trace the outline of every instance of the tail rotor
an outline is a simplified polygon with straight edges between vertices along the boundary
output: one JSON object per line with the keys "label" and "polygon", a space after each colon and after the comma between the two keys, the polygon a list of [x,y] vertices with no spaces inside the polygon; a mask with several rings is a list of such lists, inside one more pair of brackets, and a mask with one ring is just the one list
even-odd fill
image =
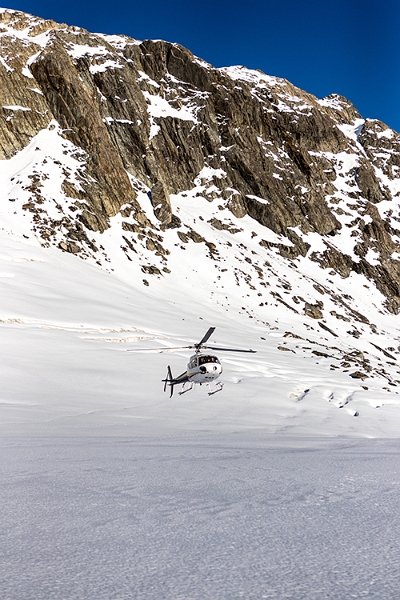
{"label": "tail rotor", "polygon": [[162,380],[163,383],[164,381],[164,392],[166,391],[168,384],[170,387],[170,397],[174,396],[173,395],[174,384],[173,383],[173,378],[170,366],[168,364],[167,370],[167,374],[166,379]]}

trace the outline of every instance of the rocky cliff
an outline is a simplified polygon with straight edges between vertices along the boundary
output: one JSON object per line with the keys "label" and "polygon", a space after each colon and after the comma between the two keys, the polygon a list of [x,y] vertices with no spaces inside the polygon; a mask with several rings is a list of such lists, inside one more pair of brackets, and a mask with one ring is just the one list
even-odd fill
{"label": "rocky cliff", "polygon": [[[331,308],[339,306],[348,318],[331,309],[329,318],[343,318],[371,326],[367,317],[340,294],[332,279],[339,281],[358,275],[366,288],[376,289],[381,298],[378,309],[398,314],[400,306],[400,135],[379,121],[364,119],[347,99],[336,95],[318,99],[283,80],[241,67],[216,69],[181,46],[161,41],[139,41],[123,36],[98,35],[7,9],[0,12],[0,155],[5,171],[1,203],[11,203],[14,213],[45,246],[54,246],[106,266],[110,261],[108,242],[111,236],[135,275],[139,272],[148,286],[152,277],[163,278],[182,267],[182,250],[195,243],[198,255],[208,257],[214,293],[227,277],[261,297],[274,279],[282,290],[269,290],[274,302],[283,303],[288,310],[320,320],[320,325],[332,332],[320,294],[330,298]],[[309,279],[314,291],[306,299],[290,292],[303,265],[314,265],[320,276]],[[224,256],[236,252],[237,266],[232,273],[223,268]],[[270,257],[279,257],[288,274],[274,272]],[[250,233],[249,243],[238,242],[238,232]]]}

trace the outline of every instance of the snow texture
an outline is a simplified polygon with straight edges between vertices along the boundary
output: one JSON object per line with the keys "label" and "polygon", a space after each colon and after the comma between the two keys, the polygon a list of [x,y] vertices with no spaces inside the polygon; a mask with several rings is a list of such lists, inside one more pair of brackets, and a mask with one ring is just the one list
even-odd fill
{"label": "snow texture", "polygon": [[102,600],[133,598],[140,600],[193,600],[284,599],[299,600],[397,599],[400,571],[398,508],[399,496],[398,441],[303,441],[287,439],[284,443],[247,435],[243,437],[224,436],[208,439],[189,438],[143,441],[128,437],[3,439],[0,496],[2,508],[2,537],[0,589],[7,600],[26,598],[64,600],[95,598]]}

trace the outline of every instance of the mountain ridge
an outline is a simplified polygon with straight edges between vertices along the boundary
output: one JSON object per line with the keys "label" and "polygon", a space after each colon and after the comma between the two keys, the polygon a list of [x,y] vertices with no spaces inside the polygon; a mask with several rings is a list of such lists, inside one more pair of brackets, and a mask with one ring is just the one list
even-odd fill
{"label": "mountain ridge", "polygon": [[241,67],[214,68],[177,44],[92,33],[3,8],[0,12],[1,60],[0,178],[3,189],[1,227],[5,232],[50,250],[75,255],[135,286],[142,293],[167,298],[178,286],[189,303],[194,293],[203,303],[253,321],[262,340],[268,334],[280,353],[303,353],[329,370],[347,373],[367,389],[373,379],[389,393],[398,385],[397,356],[399,352],[396,316],[400,306],[400,213],[400,135],[379,121],[363,119],[350,102],[336,94],[320,100],[281,79]]}

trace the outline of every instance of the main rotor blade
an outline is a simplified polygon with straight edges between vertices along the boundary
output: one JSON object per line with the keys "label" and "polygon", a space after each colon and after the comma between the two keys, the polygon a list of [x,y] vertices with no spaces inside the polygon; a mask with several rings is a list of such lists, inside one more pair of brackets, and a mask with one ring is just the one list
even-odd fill
{"label": "main rotor blade", "polygon": [[218,347],[208,346],[203,346],[203,348],[208,349],[220,351],[239,352],[252,353],[256,353],[256,351],[251,349],[238,349]]}
{"label": "main rotor blade", "polygon": [[199,347],[206,343],[213,333],[215,331],[216,327],[210,327],[199,343],[194,346]]}
{"label": "main rotor blade", "polygon": [[155,348],[150,348],[132,349],[128,349],[127,352],[154,352],[161,353],[175,350],[188,349],[192,349],[195,347],[193,346],[186,346],[182,347],[175,347]]}

